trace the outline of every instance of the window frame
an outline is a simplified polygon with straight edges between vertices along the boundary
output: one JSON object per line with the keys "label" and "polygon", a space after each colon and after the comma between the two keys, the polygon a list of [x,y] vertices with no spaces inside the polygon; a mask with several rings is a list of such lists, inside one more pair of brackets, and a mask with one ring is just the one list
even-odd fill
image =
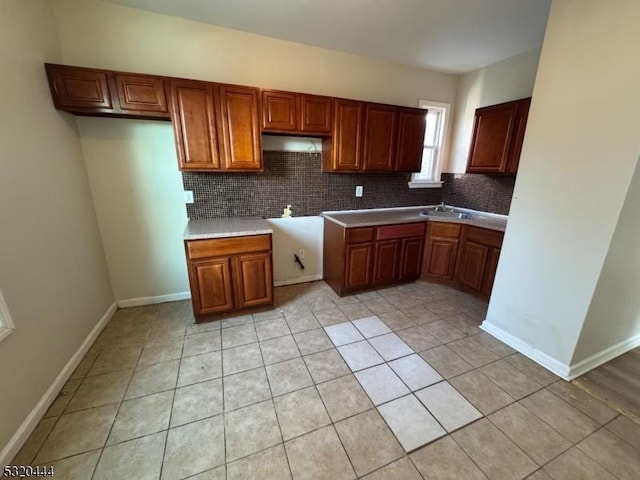
{"label": "window frame", "polygon": [[427,110],[432,109],[437,109],[443,112],[444,119],[440,125],[439,140],[437,147],[437,152],[434,170],[434,174],[433,179],[428,180],[416,178],[421,172],[412,173],[411,178],[408,184],[409,188],[438,188],[442,186],[441,176],[444,159],[448,151],[448,133],[451,114],[451,103],[426,100],[419,100],[418,104],[418,108],[422,108]]}
{"label": "window frame", "polygon": [[0,292],[0,342],[14,332],[15,327],[12,320],[7,306],[3,295],[1,290]]}

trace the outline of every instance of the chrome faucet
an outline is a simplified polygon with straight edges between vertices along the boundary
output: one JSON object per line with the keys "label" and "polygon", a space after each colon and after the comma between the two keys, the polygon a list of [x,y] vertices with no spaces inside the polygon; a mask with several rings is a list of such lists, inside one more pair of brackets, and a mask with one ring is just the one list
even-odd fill
{"label": "chrome faucet", "polygon": [[444,201],[443,203],[442,201],[441,205],[437,206],[435,209],[435,211],[440,212],[449,212],[453,211],[453,207],[447,207]]}

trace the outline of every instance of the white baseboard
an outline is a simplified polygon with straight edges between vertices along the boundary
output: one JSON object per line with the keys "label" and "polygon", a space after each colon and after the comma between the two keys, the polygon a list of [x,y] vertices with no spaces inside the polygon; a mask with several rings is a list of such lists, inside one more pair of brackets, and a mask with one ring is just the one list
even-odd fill
{"label": "white baseboard", "polygon": [[324,276],[321,274],[312,274],[314,275],[309,275],[287,279],[275,281],[274,284],[275,287],[301,283],[305,283],[313,281],[322,280]]}
{"label": "white baseboard", "polygon": [[570,380],[569,376],[570,370],[569,366],[563,363],[543,352],[535,348],[529,344],[494,325],[489,323],[485,320],[479,327],[499,340],[515,349],[524,355],[560,377],[568,381]]}
{"label": "white baseboard", "polygon": [[4,467],[12,460],[26,441],[57,396],[69,378],[101,332],[117,310],[117,306],[115,301],[107,310],[85,339],[79,348],[72,356],[29,414],[7,444],[0,453],[0,466]]}
{"label": "white baseboard", "polygon": [[569,377],[573,379],[631,350],[639,346],[640,346],[640,335],[635,336],[630,338],[594,354],[575,364],[570,366]]}
{"label": "white baseboard", "polygon": [[485,321],[481,324],[480,328],[521,353],[565,380],[570,381],[632,349],[640,346],[640,335],[635,336],[599,352],[575,364],[569,365],[563,363],[494,325]]}
{"label": "white baseboard", "polygon": [[120,300],[117,300],[117,305],[119,308],[123,308],[155,304],[190,299],[191,295],[190,290],[185,292],[181,292],[156,296],[143,297]]}

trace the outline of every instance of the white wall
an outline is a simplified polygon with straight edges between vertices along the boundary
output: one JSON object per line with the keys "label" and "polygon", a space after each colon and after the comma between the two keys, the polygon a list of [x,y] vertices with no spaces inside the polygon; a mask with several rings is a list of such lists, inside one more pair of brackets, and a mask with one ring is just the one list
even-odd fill
{"label": "white wall", "polygon": [[[77,65],[259,86],[415,106],[421,97],[451,103],[455,97],[458,76],[430,71],[280,40],[96,1],[70,0],[53,0],[64,63]],[[174,294],[185,290],[186,274],[183,247],[175,239],[184,229],[182,193],[171,130],[168,126],[151,127],[148,122],[126,121],[115,119],[80,119],[79,123],[85,156],[115,293],[118,300]],[[151,218],[141,238],[141,227],[136,226],[140,218]],[[149,272],[169,272],[171,278],[161,281]],[[276,273],[290,267],[287,253],[286,268],[276,256]],[[169,212],[162,217],[154,204],[158,199]],[[147,249],[149,244],[163,246],[162,256]],[[316,229],[315,243],[321,239],[321,229]],[[293,241],[286,249],[298,249]],[[127,186],[135,186],[136,192],[126,190]],[[277,148],[268,142],[264,148]],[[175,175],[171,175],[171,157]]]}
{"label": "white wall", "polygon": [[640,2],[629,0],[605,2],[577,0],[553,1],[545,36],[509,220],[485,327],[519,343],[521,349],[559,371],[567,371],[609,248],[640,152],[640,89],[640,64],[635,53],[640,42],[637,20],[640,16]]}
{"label": "white wall", "polygon": [[443,167],[443,172],[456,173],[465,173],[473,126],[475,111],[478,108],[531,96],[540,55],[540,49],[534,49],[460,76],[456,98],[456,106],[454,110],[453,132],[449,158]]}
{"label": "white wall", "polygon": [[0,3],[0,61],[3,69],[0,78],[0,143],[2,150],[0,167],[0,284],[16,328],[14,333],[0,342],[0,464],[10,459],[12,452],[9,441],[42,396],[113,302],[113,298],[74,118],[53,109],[43,63],[60,61],[56,28],[50,4],[47,0],[5,0]]}
{"label": "white wall", "polygon": [[[321,279],[323,271],[323,218],[316,216],[298,217],[269,219],[269,223],[273,229],[273,245],[274,281],[276,285],[281,285]],[[301,248],[306,252],[301,260],[305,267],[303,271],[294,261],[294,256]]]}
{"label": "white wall", "polygon": [[169,122],[98,118],[77,118],[89,180],[97,214],[115,297],[119,302],[154,297],[168,301],[179,299],[163,295],[181,293],[183,298],[188,298],[189,288],[182,234],[187,223],[181,175],[177,168],[172,127]]}
{"label": "white wall", "polygon": [[590,357],[610,348],[628,349],[640,344],[640,216],[637,211],[640,204],[640,162],[636,168],[602,271],[584,323],[572,361],[575,365],[582,361],[587,361]]}

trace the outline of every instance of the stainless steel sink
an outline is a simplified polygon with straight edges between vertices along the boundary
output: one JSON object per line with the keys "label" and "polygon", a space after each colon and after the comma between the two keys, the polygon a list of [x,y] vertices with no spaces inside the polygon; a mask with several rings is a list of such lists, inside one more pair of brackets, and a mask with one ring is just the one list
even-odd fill
{"label": "stainless steel sink", "polygon": [[421,216],[441,217],[448,218],[467,219],[471,219],[474,217],[468,213],[462,212],[458,212],[454,210],[452,211],[440,211],[433,209],[426,209],[419,212]]}

